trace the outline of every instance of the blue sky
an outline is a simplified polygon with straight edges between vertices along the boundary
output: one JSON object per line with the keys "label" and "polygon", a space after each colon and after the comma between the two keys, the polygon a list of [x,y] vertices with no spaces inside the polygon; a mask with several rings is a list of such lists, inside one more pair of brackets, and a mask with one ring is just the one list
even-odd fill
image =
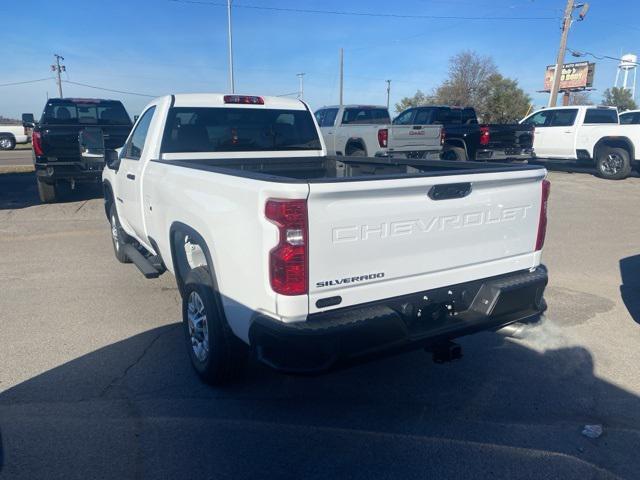
{"label": "blue sky", "polygon": [[[305,98],[313,108],[338,101],[338,58],[340,46],[345,49],[345,103],[385,103],[385,79],[392,79],[392,104],[419,89],[429,92],[445,78],[449,57],[466,48],[493,57],[502,74],[517,79],[538,105],[546,103],[546,94],[535,93],[542,88],[545,66],[554,63],[560,32],[560,19],[565,0],[407,0],[403,1],[357,0],[234,0],[234,43],[237,92],[273,95],[295,92],[298,88],[297,72],[305,72]],[[49,77],[54,52],[64,56],[67,73],[63,78],[81,83],[153,95],[180,92],[228,91],[226,27],[226,7],[184,3],[167,0],[23,0],[4,10],[0,41],[4,45],[0,84]],[[591,8],[585,21],[573,23],[568,44],[573,49],[614,56],[630,52],[640,53],[640,2],[635,0],[590,0]],[[0,87],[0,115],[18,117],[23,112],[40,113],[48,95],[57,95],[53,79],[28,85]],[[412,15],[483,17],[551,17],[539,20],[466,20],[333,15],[250,9],[240,5]],[[64,83],[64,96],[120,98],[132,114],[138,113],[150,98],[106,92]],[[589,59],[597,62],[593,100],[599,100],[603,90],[615,82],[616,61]]]}

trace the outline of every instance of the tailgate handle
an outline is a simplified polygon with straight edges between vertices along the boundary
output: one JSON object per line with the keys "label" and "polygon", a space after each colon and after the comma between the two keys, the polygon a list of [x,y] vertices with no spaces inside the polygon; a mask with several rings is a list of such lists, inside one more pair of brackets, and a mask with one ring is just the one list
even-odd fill
{"label": "tailgate handle", "polygon": [[415,130],[419,130],[422,129],[422,126],[420,125],[417,125],[413,126],[414,131]]}
{"label": "tailgate handle", "polygon": [[442,200],[458,198],[463,198],[469,195],[472,189],[471,183],[466,183],[446,184],[433,186],[428,193],[429,198],[433,200]]}

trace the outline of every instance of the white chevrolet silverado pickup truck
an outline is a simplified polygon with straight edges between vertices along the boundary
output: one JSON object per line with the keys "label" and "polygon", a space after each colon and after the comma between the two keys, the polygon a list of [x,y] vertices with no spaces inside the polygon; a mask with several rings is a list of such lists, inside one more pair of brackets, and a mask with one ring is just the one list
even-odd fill
{"label": "white chevrolet silverado pickup truck", "polygon": [[24,144],[30,142],[30,137],[26,128],[21,125],[0,125],[0,150],[13,150],[17,144]]}
{"label": "white chevrolet silverado pickup truck", "polygon": [[[288,372],[318,372],[380,353],[425,347],[440,361],[453,359],[460,353],[451,340],[462,335],[538,318],[545,308],[543,296],[548,274],[541,261],[549,186],[544,167],[405,159],[328,157],[317,123],[304,102],[282,98],[213,94],[181,94],[157,98],[145,108],[121,151],[105,150],[104,193],[115,255],[120,262],[131,261],[150,279],[167,270],[174,274],[182,297],[185,340],[194,367],[203,379],[214,384],[230,380],[238,373],[248,352],[272,367]],[[103,147],[100,132],[86,131],[80,141],[84,153],[95,156]]]}
{"label": "white chevrolet silverado pickup truck", "polygon": [[442,125],[412,124],[392,124],[388,109],[382,106],[364,105],[325,106],[315,113],[317,122],[320,127],[328,155],[348,156],[408,158],[423,159],[439,159],[442,149],[444,138]]}
{"label": "white chevrolet silverado pickup truck", "polygon": [[568,106],[543,109],[532,114],[521,121],[521,123],[535,126],[534,149],[536,158],[558,161],[578,162],[595,166],[599,175],[603,178],[616,180],[628,177],[634,167],[640,166],[640,129],[635,125],[625,124],[620,126],[616,107],[576,106]]}

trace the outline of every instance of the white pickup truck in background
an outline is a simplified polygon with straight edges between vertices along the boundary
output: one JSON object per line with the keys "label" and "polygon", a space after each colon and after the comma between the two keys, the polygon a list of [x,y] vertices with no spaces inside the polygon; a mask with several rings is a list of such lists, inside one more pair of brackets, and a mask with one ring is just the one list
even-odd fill
{"label": "white pickup truck in background", "polygon": [[29,134],[26,128],[21,125],[8,125],[4,124],[0,126],[0,150],[13,150],[17,144],[27,144],[30,140]]}
{"label": "white pickup truck in background", "polygon": [[[439,362],[456,358],[461,352],[451,340],[462,335],[538,318],[545,308],[543,293],[548,277],[541,260],[549,185],[544,167],[524,165],[512,166],[441,161],[379,158],[329,157],[313,115],[304,102],[282,98],[213,94],[181,94],[157,98],[145,108],[120,152],[105,150],[104,191],[115,256],[122,262],[132,261],[150,279],[168,270],[174,274],[181,294],[185,340],[193,366],[206,382],[226,382],[239,372],[248,351],[272,367],[291,372],[317,372],[382,353],[414,348],[428,348]],[[80,148],[92,156],[105,147],[98,128],[83,134]]]}
{"label": "white pickup truck in background", "polygon": [[443,138],[441,125],[393,125],[387,108],[383,106],[360,105],[325,106],[315,112],[316,118],[321,130],[327,150],[328,155],[384,157],[426,159],[438,159],[442,151]]}
{"label": "white pickup truck in background", "polygon": [[640,128],[630,124],[620,125],[616,107],[576,106],[567,106],[544,109],[533,113],[520,122],[535,126],[534,147],[535,158],[586,163],[596,166],[599,176],[608,179],[623,179],[629,176],[633,168],[637,168],[640,157]]}

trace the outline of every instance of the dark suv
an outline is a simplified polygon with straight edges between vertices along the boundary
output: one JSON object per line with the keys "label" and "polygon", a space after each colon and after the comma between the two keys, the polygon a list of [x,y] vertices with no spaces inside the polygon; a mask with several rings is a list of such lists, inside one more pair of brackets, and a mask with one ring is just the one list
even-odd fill
{"label": "dark suv", "polygon": [[95,161],[88,155],[81,155],[79,135],[88,127],[103,129],[105,148],[117,148],[123,145],[132,127],[132,122],[122,103],[114,100],[76,98],[48,99],[39,122],[35,123],[32,114],[22,115],[25,125],[34,127],[32,138],[33,153],[38,190],[41,201],[47,203],[56,201],[59,187],[63,184],[69,185],[73,189],[78,182],[99,182],[104,164],[102,155],[95,155]]}

